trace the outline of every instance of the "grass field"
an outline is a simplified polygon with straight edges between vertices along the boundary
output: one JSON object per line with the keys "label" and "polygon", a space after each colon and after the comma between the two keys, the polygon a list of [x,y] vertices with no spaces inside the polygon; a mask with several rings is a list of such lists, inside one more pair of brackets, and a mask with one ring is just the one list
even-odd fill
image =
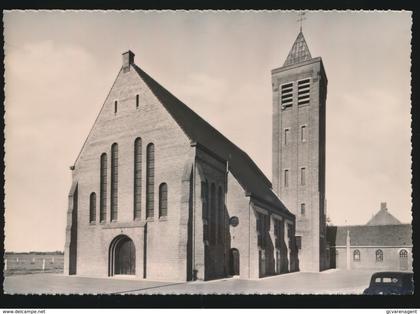
{"label": "grass field", "polygon": [[[28,253],[8,253],[6,252],[4,256],[5,268],[4,275],[7,276],[23,274],[43,273],[59,273],[63,272],[64,261],[64,257],[62,253],[57,252],[49,253],[34,252]],[[6,259],[7,261],[7,270],[6,267]],[[43,269],[43,263],[45,266]]]}

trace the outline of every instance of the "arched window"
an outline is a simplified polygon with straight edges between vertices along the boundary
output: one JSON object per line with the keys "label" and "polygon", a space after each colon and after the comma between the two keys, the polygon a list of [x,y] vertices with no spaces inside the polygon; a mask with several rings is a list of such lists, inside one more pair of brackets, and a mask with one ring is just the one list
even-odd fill
{"label": "arched window", "polygon": [[168,200],[168,190],[166,182],[159,185],[159,217],[162,217],[167,216]]}
{"label": "arched window", "polygon": [[208,194],[208,186],[207,179],[205,182],[201,182],[201,189],[202,209],[203,229],[203,241],[207,242],[208,245],[209,237],[209,228],[208,205],[209,201]]}
{"label": "arched window", "polygon": [[142,168],[141,170],[142,162],[142,143],[141,138],[136,138],[136,139],[134,143],[134,219],[139,219],[141,214],[141,192]]}
{"label": "arched window", "polygon": [[90,223],[94,223],[96,220],[96,194],[97,193],[93,192],[90,194],[89,205],[89,219]]}
{"label": "arched window", "polygon": [[360,261],[360,251],[358,250],[354,250],[353,253],[353,260],[356,261]]}
{"label": "arched window", "polygon": [[404,249],[400,251],[399,254],[400,258],[406,258],[408,257],[408,253],[407,250]]}
{"label": "arched window", "polygon": [[154,156],[154,145],[155,144],[151,143],[147,145],[147,154],[146,159],[147,157],[146,178],[146,217],[149,218],[153,218],[154,216],[154,171],[155,167],[154,162],[155,161]]}
{"label": "arched window", "polygon": [[379,249],[377,250],[376,251],[376,262],[382,262],[383,260],[383,251]]}
{"label": "arched window", "polygon": [[104,222],[106,219],[106,215],[107,193],[107,155],[108,154],[104,153],[101,155],[100,162],[100,222]]}
{"label": "arched window", "polygon": [[216,205],[217,207],[216,200],[216,188],[214,183],[212,183],[211,186],[210,199],[211,197],[210,206],[210,243],[215,245],[216,241]]}
{"label": "arched window", "polygon": [[217,238],[218,243],[223,243],[224,237],[224,198],[223,191],[221,187],[219,187],[218,190],[218,210],[217,208],[218,214],[218,223],[217,221],[218,229],[218,240]]}
{"label": "arched window", "polygon": [[116,221],[118,218],[118,144],[114,143],[111,147],[111,221]]}

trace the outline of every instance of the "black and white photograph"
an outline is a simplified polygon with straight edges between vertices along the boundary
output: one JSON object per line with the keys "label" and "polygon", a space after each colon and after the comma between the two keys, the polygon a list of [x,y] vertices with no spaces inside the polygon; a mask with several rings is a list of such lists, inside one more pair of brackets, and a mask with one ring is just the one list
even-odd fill
{"label": "black and white photograph", "polygon": [[115,11],[3,10],[4,39],[5,213],[4,294],[158,295],[249,295],[260,294],[293,295],[410,295],[414,294],[411,183],[411,45],[412,11],[227,10],[127,10]]}

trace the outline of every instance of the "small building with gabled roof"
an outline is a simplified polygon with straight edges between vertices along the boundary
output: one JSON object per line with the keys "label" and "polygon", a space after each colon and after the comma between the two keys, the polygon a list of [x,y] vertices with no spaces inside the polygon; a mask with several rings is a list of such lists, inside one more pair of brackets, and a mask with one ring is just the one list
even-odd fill
{"label": "small building with gabled roof", "polygon": [[330,248],[330,260],[332,268],[349,269],[401,270],[406,271],[412,270],[412,228],[411,224],[403,224],[388,211],[386,203],[381,203],[381,209],[364,225],[338,226],[327,226],[327,238]]}

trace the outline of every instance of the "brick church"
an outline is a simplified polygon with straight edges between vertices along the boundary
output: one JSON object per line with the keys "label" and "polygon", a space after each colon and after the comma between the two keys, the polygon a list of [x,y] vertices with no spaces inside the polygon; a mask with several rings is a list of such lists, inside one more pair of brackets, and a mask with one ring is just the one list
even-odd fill
{"label": "brick church", "polygon": [[72,177],[67,218],[65,253],[65,273],[92,276],[132,276],[139,279],[175,281],[207,280],[235,275],[245,279],[254,279],[266,276],[296,271],[320,271],[328,266],[325,232],[325,114],[327,79],[321,58],[312,58],[302,33],[300,31],[283,66],[272,70],[273,112],[273,184],[263,173],[247,154],[220,133],[135,64],[133,52],[129,51],[123,54],[121,69],[75,162],[71,167]]}

